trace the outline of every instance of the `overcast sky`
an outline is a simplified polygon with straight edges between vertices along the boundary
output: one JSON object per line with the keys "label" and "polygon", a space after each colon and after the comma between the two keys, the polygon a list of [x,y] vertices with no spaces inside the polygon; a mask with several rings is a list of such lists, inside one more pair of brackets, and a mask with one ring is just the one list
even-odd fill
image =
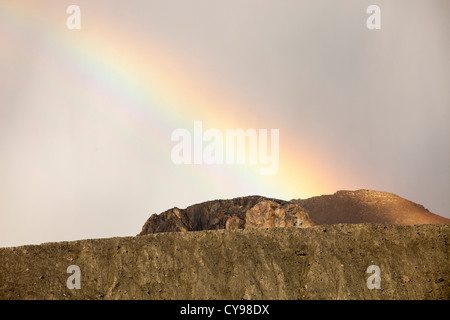
{"label": "overcast sky", "polygon": [[[31,4],[25,1],[3,1],[0,5],[0,213],[0,246],[24,245],[52,241],[135,235],[150,215],[176,206],[181,207],[208,200],[258,194],[287,200],[329,193],[342,189],[370,189],[391,192],[425,206],[432,212],[450,218],[450,5],[448,1],[399,0],[395,1],[328,0],[310,1],[173,0],[155,1],[46,1]],[[203,121],[204,126],[221,130],[237,128],[280,129],[280,176],[260,177],[253,166],[176,165],[170,160],[172,130],[182,127],[192,131],[194,119]],[[381,7],[381,30],[368,30],[366,7],[375,3]],[[68,30],[66,7],[76,3],[81,9],[81,30]],[[288,181],[288,171],[295,171],[297,181]],[[298,167],[285,167],[288,160]]]}

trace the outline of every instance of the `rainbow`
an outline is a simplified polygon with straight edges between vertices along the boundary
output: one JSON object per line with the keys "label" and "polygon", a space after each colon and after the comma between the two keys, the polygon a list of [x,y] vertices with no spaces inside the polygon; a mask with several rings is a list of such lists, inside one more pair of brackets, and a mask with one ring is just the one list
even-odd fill
{"label": "rainbow", "polygon": [[[154,159],[151,165],[158,165],[170,160],[170,150],[174,144],[170,141],[170,132],[177,128],[191,128],[194,120],[202,120],[205,125],[216,128],[249,128],[245,120],[253,118],[246,108],[250,102],[235,101],[227,98],[223,88],[210,88],[210,80],[214,75],[201,73],[188,65],[181,57],[171,51],[166,41],[150,34],[138,34],[119,25],[113,30],[102,18],[102,14],[92,23],[83,22],[81,31],[72,31],[65,28],[65,4],[48,1],[30,2],[14,1],[3,1],[0,5],[0,36],[3,43],[13,43],[25,50],[29,49],[27,44],[14,42],[14,34],[26,35],[31,43],[38,39],[43,51],[30,53],[30,58],[39,58],[43,80],[54,84],[56,92],[71,92],[67,85],[57,80],[58,74],[64,72],[74,85],[86,87],[93,100],[104,108],[104,114],[108,114],[111,132],[115,135],[116,143],[127,146],[133,161],[139,161],[140,165],[148,165],[148,159]],[[319,148],[306,150],[298,137],[280,129],[280,165],[278,174],[271,176],[260,176],[258,167],[246,165],[225,165],[221,168],[192,165],[186,168],[197,182],[213,189],[224,198],[237,195],[258,194],[282,199],[303,198],[334,192],[338,189],[354,187],[355,177],[343,176],[329,164],[331,156]],[[134,129],[143,141],[127,140],[119,129],[124,121],[132,121]],[[263,115],[257,115],[266,124],[271,122]],[[143,143],[151,144],[151,148],[141,148]]]}

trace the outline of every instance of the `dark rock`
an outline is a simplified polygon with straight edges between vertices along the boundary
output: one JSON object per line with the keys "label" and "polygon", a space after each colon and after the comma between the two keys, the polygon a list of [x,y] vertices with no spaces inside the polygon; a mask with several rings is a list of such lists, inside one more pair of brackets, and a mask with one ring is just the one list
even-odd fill
{"label": "dark rock", "polygon": [[212,230],[225,229],[229,230],[242,229],[253,229],[279,227],[307,227],[315,224],[310,220],[306,211],[298,205],[286,201],[275,199],[271,199],[259,196],[250,196],[248,197],[242,197],[229,200],[218,200],[197,204],[184,209],[173,208],[158,215],[154,214],[147,220],[142,229],[140,235],[162,232]]}

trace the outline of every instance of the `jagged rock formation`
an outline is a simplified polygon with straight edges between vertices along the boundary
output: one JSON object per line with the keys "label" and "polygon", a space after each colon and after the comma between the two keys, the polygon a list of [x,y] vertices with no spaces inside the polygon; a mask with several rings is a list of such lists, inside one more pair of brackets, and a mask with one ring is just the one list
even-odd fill
{"label": "jagged rock formation", "polygon": [[221,200],[211,201],[191,206],[185,209],[174,208],[166,211],[158,215],[156,214],[152,215],[143,226],[140,235],[162,232],[191,231],[227,229],[231,230],[236,229],[250,229],[280,227],[308,227],[315,224],[309,219],[308,214],[297,204],[285,201],[257,196],[251,196],[225,200]]}
{"label": "jagged rock formation", "polygon": [[450,223],[450,219],[445,218],[431,213],[422,206],[390,193],[367,190],[359,190],[357,191],[339,191],[332,195],[326,195],[303,200],[299,199],[287,201],[256,196],[241,197],[229,200],[216,200],[193,205],[185,209],[174,208],[159,214],[153,214],[144,225],[139,235],[162,232],[190,231],[228,229],[239,229],[285,227],[308,227],[318,224],[353,223],[374,223],[404,225]]}

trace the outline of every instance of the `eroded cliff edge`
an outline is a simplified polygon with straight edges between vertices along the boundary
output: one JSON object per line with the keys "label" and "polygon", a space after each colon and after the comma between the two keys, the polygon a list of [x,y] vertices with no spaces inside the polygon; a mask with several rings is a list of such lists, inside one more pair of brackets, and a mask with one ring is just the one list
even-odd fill
{"label": "eroded cliff edge", "polygon": [[[337,224],[315,226],[307,228],[288,227],[284,228],[157,233],[135,237],[85,240],[0,249],[0,299],[247,299],[450,299],[449,244],[450,224],[405,226],[373,224]],[[369,265],[378,265],[381,270],[381,290],[369,290],[366,285],[366,270]],[[66,271],[69,265],[78,265],[81,271],[81,289],[67,289],[66,282],[69,275]]]}

